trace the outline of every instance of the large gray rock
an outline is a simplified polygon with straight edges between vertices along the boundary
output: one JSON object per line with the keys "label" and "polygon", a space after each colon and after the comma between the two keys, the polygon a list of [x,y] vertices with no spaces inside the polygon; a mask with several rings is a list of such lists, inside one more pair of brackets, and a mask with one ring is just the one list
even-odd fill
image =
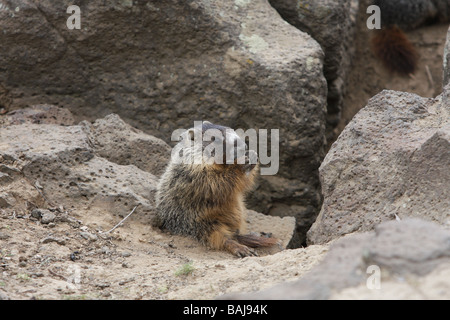
{"label": "large gray rock", "polygon": [[311,35],[321,46],[325,54],[324,63],[324,75],[327,80],[328,86],[327,109],[328,107],[327,121],[331,129],[337,125],[340,118],[340,112],[342,108],[342,101],[345,90],[346,77],[349,70],[352,59],[353,51],[353,44],[359,0],[308,0],[304,1],[290,0],[269,0],[271,4],[280,14],[284,19],[297,28]]}
{"label": "large gray rock", "polygon": [[[63,205],[65,208],[79,210],[99,210],[106,214],[116,214],[122,216],[130,212],[133,207],[139,204],[139,214],[135,215],[146,221],[153,215],[154,197],[160,165],[166,163],[171,148],[161,140],[147,136],[143,133],[131,128],[116,116],[112,115],[93,124],[83,123],[81,125],[63,126],[52,124],[43,124],[25,123],[18,125],[9,125],[0,129],[0,171],[4,177],[0,192],[2,207],[10,207],[22,213],[27,210],[27,202],[39,207]],[[131,158],[138,163],[145,161],[157,164],[147,164],[147,168],[154,169],[154,174],[148,171],[142,170],[131,164],[120,164],[106,159],[118,159],[124,145],[133,146],[138,135],[146,142],[146,147],[130,153]],[[118,126],[123,129],[115,136],[110,136],[108,141],[98,123],[106,127]],[[117,145],[117,150],[105,150],[104,145]],[[158,152],[152,154],[152,145]],[[98,145],[98,140],[105,143]],[[166,153],[159,152],[165,148]]]}
{"label": "large gray rock", "polygon": [[[117,0],[105,2],[81,2],[81,30],[66,28],[67,8],[73,1],[24,1],[10,0],[3,3],[0,13],[0,41],[2,45],[0,82],[16,107],[45,102],[67,107],[80,119],[94,120],[115,112],[132,125],[168,142],[174,129],[193,127],[194,120],[208,120],[235,128],[280,129],[280,170],[275,184],[264,176],[248,204],[254,209],[267,213],[291,214],[311,220],[317,215],[321,202],[317,169],[324,155],[327,84],[322,72],[323,53],[318,43],[309,36],[285,22],[266,0],[246,1],[230,0],[213,2],[204,0],[184,1],[129,1]],[[276,192],[280,183],[289,186],[289,193]]]}
{"label": "large gray rock", "polygon": [[366,231],[383,221],[395,219],[395,215],[401,218],[410,217],[419,217],[445,224],[450,224],[450,102],[449,98],[450,86],[447,86],[442,94],[435,99],[422,98],[414,94],[389,91],[384,91],[372,98],[366,107],[361,110],[346,127],[325,158],[319,170],[322,183],[324,202],[318,218],[308,233],[308,241],[315,244],[323,243],[355,231]]}
{"label": "large gray rock", "polygon": [[168,159],[170,158],[171,150],[170,146],[160,139],[145,133],[133,127],[126,123],[116,114],[110,114],[104,118],[98,119],[92,124],[86,121],[81,122],[88,134],[89,140],[95,150],[97,155],[117,164],[122,165],[133,165],[144,171],[150,172],[158,176],[162,174],[167,164]]}
{"label": "large gray rock", "polygon": [[[354,298],[358,299],[421,298],[431,298],[450,299],[450,277],[442,278],[442,274],[450,274],[450,230],[437,224],[419,219],[408,219],[403,221],[388,221],[377,226],[374,231],[361,234],[355,234],[338,240],[332,244],[329,251],[321,263],[298,281],[281,284],[269,289],[254,293],[229,295],[224,297],[234,299],[340,299]],[[376,287],[377,281],[373,281],[373,276],[379,276],[378,280],[380,287]]]}

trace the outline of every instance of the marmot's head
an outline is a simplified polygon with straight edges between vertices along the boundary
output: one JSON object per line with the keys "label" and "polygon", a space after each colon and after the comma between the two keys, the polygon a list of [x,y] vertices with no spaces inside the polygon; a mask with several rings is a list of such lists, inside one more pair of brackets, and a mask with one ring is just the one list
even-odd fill
{"label": "marmot's head", "polygon": [[183,164],[224,166],[229,165],[239,166],[248,173],[258,164],[258,154],[253,150],[249,150],[244,138],[240,136],[231,128],[211,123],[212,122],[204,121],[182,133],[179,137],[181,138],[172,151],[172,162],[183,163]]}

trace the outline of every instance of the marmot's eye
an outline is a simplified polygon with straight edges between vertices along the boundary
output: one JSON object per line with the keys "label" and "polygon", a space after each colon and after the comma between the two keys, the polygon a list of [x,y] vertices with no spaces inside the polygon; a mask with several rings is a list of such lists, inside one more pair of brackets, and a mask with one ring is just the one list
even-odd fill
{"label": "marmot's eye", "polygon": [[223,141],[223,138],[220,136],[212,136],[211,139],[212,142],[216,142],[215,141],[219,142]]}
{"label": "marmot's eye", "polygon": [[193,142],[194,138],[194,130],[189,130],[188,132],[190,140],[192,140]]}

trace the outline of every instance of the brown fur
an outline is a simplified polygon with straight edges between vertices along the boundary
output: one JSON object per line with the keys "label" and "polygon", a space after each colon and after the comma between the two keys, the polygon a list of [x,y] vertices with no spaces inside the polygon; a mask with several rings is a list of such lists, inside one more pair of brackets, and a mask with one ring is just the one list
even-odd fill
{"label": "brown fur", "polygon": [[386,68],[391,71],[396,72],[402,75],[408,75],[412,74],[416,71],[418,62],[418,54],[412,43],[407,38],[403,31],[396,26],[391,26],[378,31],[377,30],[375,35],[372,39],[372,48],[375,54],[383,63]]}

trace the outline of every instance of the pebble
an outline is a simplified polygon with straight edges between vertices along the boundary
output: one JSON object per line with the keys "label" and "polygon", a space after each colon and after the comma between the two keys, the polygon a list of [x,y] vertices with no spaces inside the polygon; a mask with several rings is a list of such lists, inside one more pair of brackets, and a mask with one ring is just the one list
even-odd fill
{"label": "pebble", "polygon": [[10,236],[7,234],[3,232],[0,232],[0,240],[5,240],[9,238]]}
{"label": "pebble", "polygon": [[51,237],[47,237],[41,240],[41,241],[44,245],[46,243],[55,242],[60,245],[65,245],[66,243],[67,242],[63,239],[59,238],[57,238],[50,236]]}
{"label": "pebble", "polygon": [[42,210],[40,209],[36,209],[38,208],[34,209],[31,211],[31,215],[33,218],[40,219],[42,215]]}
{"label": "pebble", "polygon": [[48,224],[54,221],[56,217],[54,213],[50,212],[52,211],[44,210],[46,211],[42,214],[41,221],[42,224]]}
{"label": "pebble", "polygon": [[103,289],[109,287],[110,287],[110,283],[104,282],[100,282],[99,284],[98,282],[95,286],[101,289]]}
{"label": "pebble", "polygon": [[80,231],[80,236],[87,240],[94,241],[98,240],[98,239],[97,235],[84,231],[82,231],[81,233]]}
{"label": "pebble", "polygon": [[112,253],[111,252],[111,251],[109,247],[105,246],[104,245],[101,249],[101,253],[106,254]]}

